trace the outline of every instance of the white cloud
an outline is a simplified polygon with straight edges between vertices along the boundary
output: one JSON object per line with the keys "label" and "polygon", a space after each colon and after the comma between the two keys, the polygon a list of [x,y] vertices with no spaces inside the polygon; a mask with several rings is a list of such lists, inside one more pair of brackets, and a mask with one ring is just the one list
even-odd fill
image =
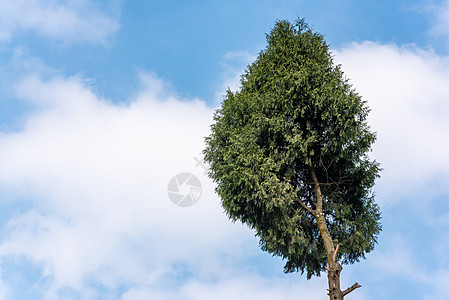
{"label": "white cloud", "polygon": [[[9,296],[9,289],[5,283],[0,278],[0,298],[1,300],[8,299],[7,297]],[[0,277],[4,276],[4,274],[0,273]]]}
{"label": "white cloud", "polygon": [[222,63],[223,72],[222,73],[220,82],[221,82],[217,89],[217,93],[215,95],[216,103],[220,104],[223,99],[223,96],[226,95],[226,91],[229,89],[234,92],[239,90],[241,86],[241,77],[244,72],[249,64],[253,62],[257,58],[256,55],[245,52],[230,52],[226,54]]}
{"label": "white cloud", "polygon": [[446,270],[440,270],[435,270],[435,272],[428,278],[431,285],[432,285],[433,289],[428,291],[425,296],[424,300],[429,300],[433,299],[438,300],[444,300],[449,298],[449,292],[447,288],[449,284],[449,272],[446,268]]}
{"label": "white cloud", "polygon": [[104,43],[109,36],[119,28],[117,8],[113,5],[116,1],[111,2],[109,6],[100,4],[93,0],[71,1],[47,0],[2,0],[0,3],[0,40],[9,40],[18,30],[28,30],[35,31],[44,36],[57,39],[65,42],[78,41],[86,41],[98,43]]}
{"label": "white cloud", "polygon": [[[132,289],[123,295],[123,300],[136,300],[153,299],[157,300],[174,299],[184,299],[188,300],[209,299],[225,300],[232,299],[261,299],[259,300],[280,299],[290,300],[297,299],[312,299],[323,300],[329,298],[326,294],[326,278],[317,278],[309,281],[303,280],[280,279],[276,280],[260,277],[258,274],[239,274],[234,277],[215,283],[195,281],[190,282],[180,289],[174,289],[170,291],[157,291],[150,289]],[[353,299],[361,299],[354,296]]]}
{"label": "white cloud", "polygon": [[[384,169],[376,186],[377,200],[384,209],[407,206],[407,209],[397,209],[393,216],[390,210],[389,218],[411,217],[410,212],[414,212],[413,220],[387,220],[388,227],[382,235],[381,244],[369,257],[363,271],[376,274],[375,279],[379,282],[393,282],[397,278],[425,286],[430,299],[447,299],[446,288],[448,268],[447,260],[438,258],[438,253],[446,253],[449,245],[445,229],[449,221],[445,198],[449,193],[447,182],[449,175],[449,158],[447,154],[449,143],[447,136],[449,129],[449,91],[446,86],[449,81],[449,57],[438,55],[431,50],[423,50],[413,45],[400,47],[395,45],[384,45],[372,42],[352,43],[334,52],[336,61],[341,64],[350,81],[372,110],[368,120],[378,135],[373,154]],[[432,243],[420,242],[426,238],[420,235],[426,231],[437,239]],[[401,232],[408,227],[390,225],[408,223],[416,223],[406,232]],[[430,260],[439,268],[431,268],[425,265]],[[422,231],[413,233],[412,229],[422,225]],[[421,258],[423,252],[435,258]]]}
{"label": "white cloud", "polygon": [[[112,287],[119,284],[148,285],[171,272],[172,264],[181,263],[197,270],[196,274],[224,274],[228,269],[219,258],[225,256],[242,257],[245,251],[259,251],[253,242],[252,233],[244,227],[231,223],[223,213],[210,181],[195,161],[203,147],[203,139],[208,133],[214,111],[198,100],[182,101],[166,89],[163,82],[150,74],[141,74],[146,87],[129,105],[115,105],[98,98],[77,78],[57,78],[45,82],[36,77],[27,77],[17,88],[18,95],[34,104],[37,108],[21,131],[0,134],[0,185],[15,190],[30,199],[32,209],[10,219],[3,233],[5,237],[0,244],[0,255],[5,258],[23,256],[46,270],[44,275],[50,278],[49,298],[57,297],[58,293],[66,287],[81,291],[88,290],[88,280]],[[170,179],[180,172],[191,172],[199,178],[203,186],[202,197],[194,207],[180,208],[171,203],[167,194],[167,186]]]}
{"label": "white cloud", "polygon": [[[347,276],[359,277],[364,271],[371,279],[369,287],[362,284],[365,292],[372,295],[376,295],[376,299],[390,299],[392,293],[397,294],[402,289],[404,289],[404,283],[411,287],[418,286],[422,288],[415,297],[421,299],[447,299],[449,293],[446,287],[449,282],[449,271],[446,264],[439,265],[429,257],[435,255],[433,251],[432,245],[421,245],[421,236],[417,235],[411,240],[404,237],[403,232],[388,232],[388,238],[383,240],[383,245],[369,256],[367,261],[362,262],[363,266],[359,266],[355,267],[357,274],[355,274],[351,271],[343,273]],[[436,266],[435,268],[425,264],[431,260]],[[362,297],[361,299],[374,299],[374,296],[367,298]],[[439,240],[440,243],[447,244],[445,240]],[[377,288],[380,282],[382,285],[382,289]],[[417,253],[425,254],[425,258]],[[410,295],[410,291],[406,291],[406,295]]]}
{"label": "white cloud", "polygon": [[432,21],[433,25],[430,32],[432,36],[433,35],[437,37],[442,37],[446,40],[449,40],[449,0],[444,0],[439,4],[430,4],[424,9],[433,15]]}
{"label": "white cloud", "polygon": [[423,265],[418,258],[416,259],[413,247],[410,246],[410,242],[403,236],[400,234],[390,234],[388,239],[383,242],[388,243],[388,247],[383,247],[382,250],[375,252],[370,256],[369,265],[372,269],[383,270],[377,277],[386,280],[393,278],[406,278],[411,281],[416,282],[429,284],[431,281],[429,276],[423,269]]}
{"label": "white cloud", "polygon": [[431,199],[431,195],[449,193],[448,185],[442,184],[449,175],[449,159],[447,152],[449,141],[446,137],[449,130],[449,91],[446,86],[449,81],[449,58],[440,56],[431,51],[424,51],[414,46],[400,47],[393,45],[383,45],[372,42],[353,43],[335,52],[337,62],[342,64],[343,69],[351,82],[372,110],[369,117],[369,122],[378,136],[373,155],[381,164],[384,169],[378,182],[379,199],[386,198],[390,201],[399,196],[413,195],[421,188],[430,184],[434,186],[426,188],[426,196]]}

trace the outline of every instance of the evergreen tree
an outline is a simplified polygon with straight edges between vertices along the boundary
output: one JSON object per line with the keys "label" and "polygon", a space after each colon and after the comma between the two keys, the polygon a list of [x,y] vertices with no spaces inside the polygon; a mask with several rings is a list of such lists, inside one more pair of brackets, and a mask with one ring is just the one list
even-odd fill
{"label": "evergreen tree", "polygon": [[375,139],[375,133],[371,132],[366,122],[368,111],[366,104],[351,86],[338,65],[334,64],[329,48],[321,34],[313,32],[302,19],[295,22],[278,21],[267,37],[267,46],[247,69],[241,80],[241,90],[234,93],[228,90],[221,107],[215,114],[210,136],[206,138],[205,160],[210,166],[210,175],[217,184],[216,190],[229,217],[233,220],[239,220],[256,231],[262,249],[285,259],[284,272],[302,271],[309,279],[327,269],[330,300],[339,300],[359,286],[358,282],[342,292],[340,288],[341,264],[355,263],[374,248],[381,229],[379,208],[374,201],[372,188],[379,171],[379,165],[367,156]]}

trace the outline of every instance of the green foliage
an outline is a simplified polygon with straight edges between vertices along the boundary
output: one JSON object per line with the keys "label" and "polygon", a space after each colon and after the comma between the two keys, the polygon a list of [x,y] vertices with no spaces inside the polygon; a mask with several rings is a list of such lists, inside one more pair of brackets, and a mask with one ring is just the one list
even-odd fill
{"label": "green foliage", "polygon": [[241,90],[235,93],[228,91],[221,108],[216,112],[211,134],[206,140],[205,159],[210,165],[210,175],[217,184],[216,190],[229,217],[233,220],[239,220],[255,230],[263,250],[286,259],[285,272],[299,271],[306,272],[308,278],[323,271],[327,263],[326,254],[315,217],[299,205],[299,199],[313,210],[317,204],[311,172],[315,170],[324,199],[323,212],[334,244],[340,244],[339,259],[342,263],[353,263],[373,249],[380,231],[380,213],[371,191],[379,171],[378,164],[367,156],[376,135],[369,130],[366,120],[369,109],[350,85],[339,67],[334,64],[328,47],[322,35],[313,32],[302,19],[292,23],[279,20],[267,37],[267,46],[242,77]]}

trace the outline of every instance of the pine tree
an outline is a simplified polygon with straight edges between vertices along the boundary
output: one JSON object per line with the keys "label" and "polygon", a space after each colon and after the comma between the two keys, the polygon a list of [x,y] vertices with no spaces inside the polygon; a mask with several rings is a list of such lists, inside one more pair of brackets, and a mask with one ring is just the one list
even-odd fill
{"label": "pine tree", "polygon": [[368,154],[376,137],[367,124],[366,119],[369,110],[364,102],[351,86],[338,65],[334,64],[331,52],[323,36],[312,31],[304,20],[300,19],[293,23],[279,20],[267,36],[267,46],[247,69],[241,80],[241,89],[234,93],[228,90],[221,107],[216,111],[210,136],[206,138],[205,160],[210,166],[209,174],[217,184],[216,190],[230,219],[239,220],[256,231],[262,249],[285,259],[284,272],[302,271],[309,279],[327,270],[330,300],[339,300],[359,286],[358,282],[343,292],[340,288],[341,264],[349,264],[358,261],[374,248],[381,229],[379,208],[375,202],[372,188],[380,170],[377,162],[369,159]]}

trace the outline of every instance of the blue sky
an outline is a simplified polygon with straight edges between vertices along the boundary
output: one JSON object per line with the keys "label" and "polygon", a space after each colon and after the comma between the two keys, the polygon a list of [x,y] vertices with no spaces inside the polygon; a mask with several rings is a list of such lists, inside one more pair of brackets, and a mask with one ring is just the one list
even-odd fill
{"label": "blue sky", "polygon": [[[261,251],[252,231],[240,224],[230,222],[221,208],[212,183],[197,164],[213,115],[227,87],[238,90],[239,76],[265,46],[265,36],[278,18],[292,20],[302,16],[315,30],[324,34],[338,63],[372,110],[368,121],[379,136],[372,154],[384,169],[375,189],[383,215],[383,229],[377,248],[361,262],[343,268],[342,286],[349,286],[357,281],[363,286],[349,295],[348,299],[448,299],[449,271],[449,187],[448,132],[449,128],[449,1],[416,0],[408,1],[114,1],[1,0],[0,8],[0,299],[326,299],[326,275],[308,281],[299,274],[282,274],[282,260]],[[179,208],[168,199],[167,187],[172,177],[184,172],[195,174],[202,184],[202,194],[195,206]]]}

